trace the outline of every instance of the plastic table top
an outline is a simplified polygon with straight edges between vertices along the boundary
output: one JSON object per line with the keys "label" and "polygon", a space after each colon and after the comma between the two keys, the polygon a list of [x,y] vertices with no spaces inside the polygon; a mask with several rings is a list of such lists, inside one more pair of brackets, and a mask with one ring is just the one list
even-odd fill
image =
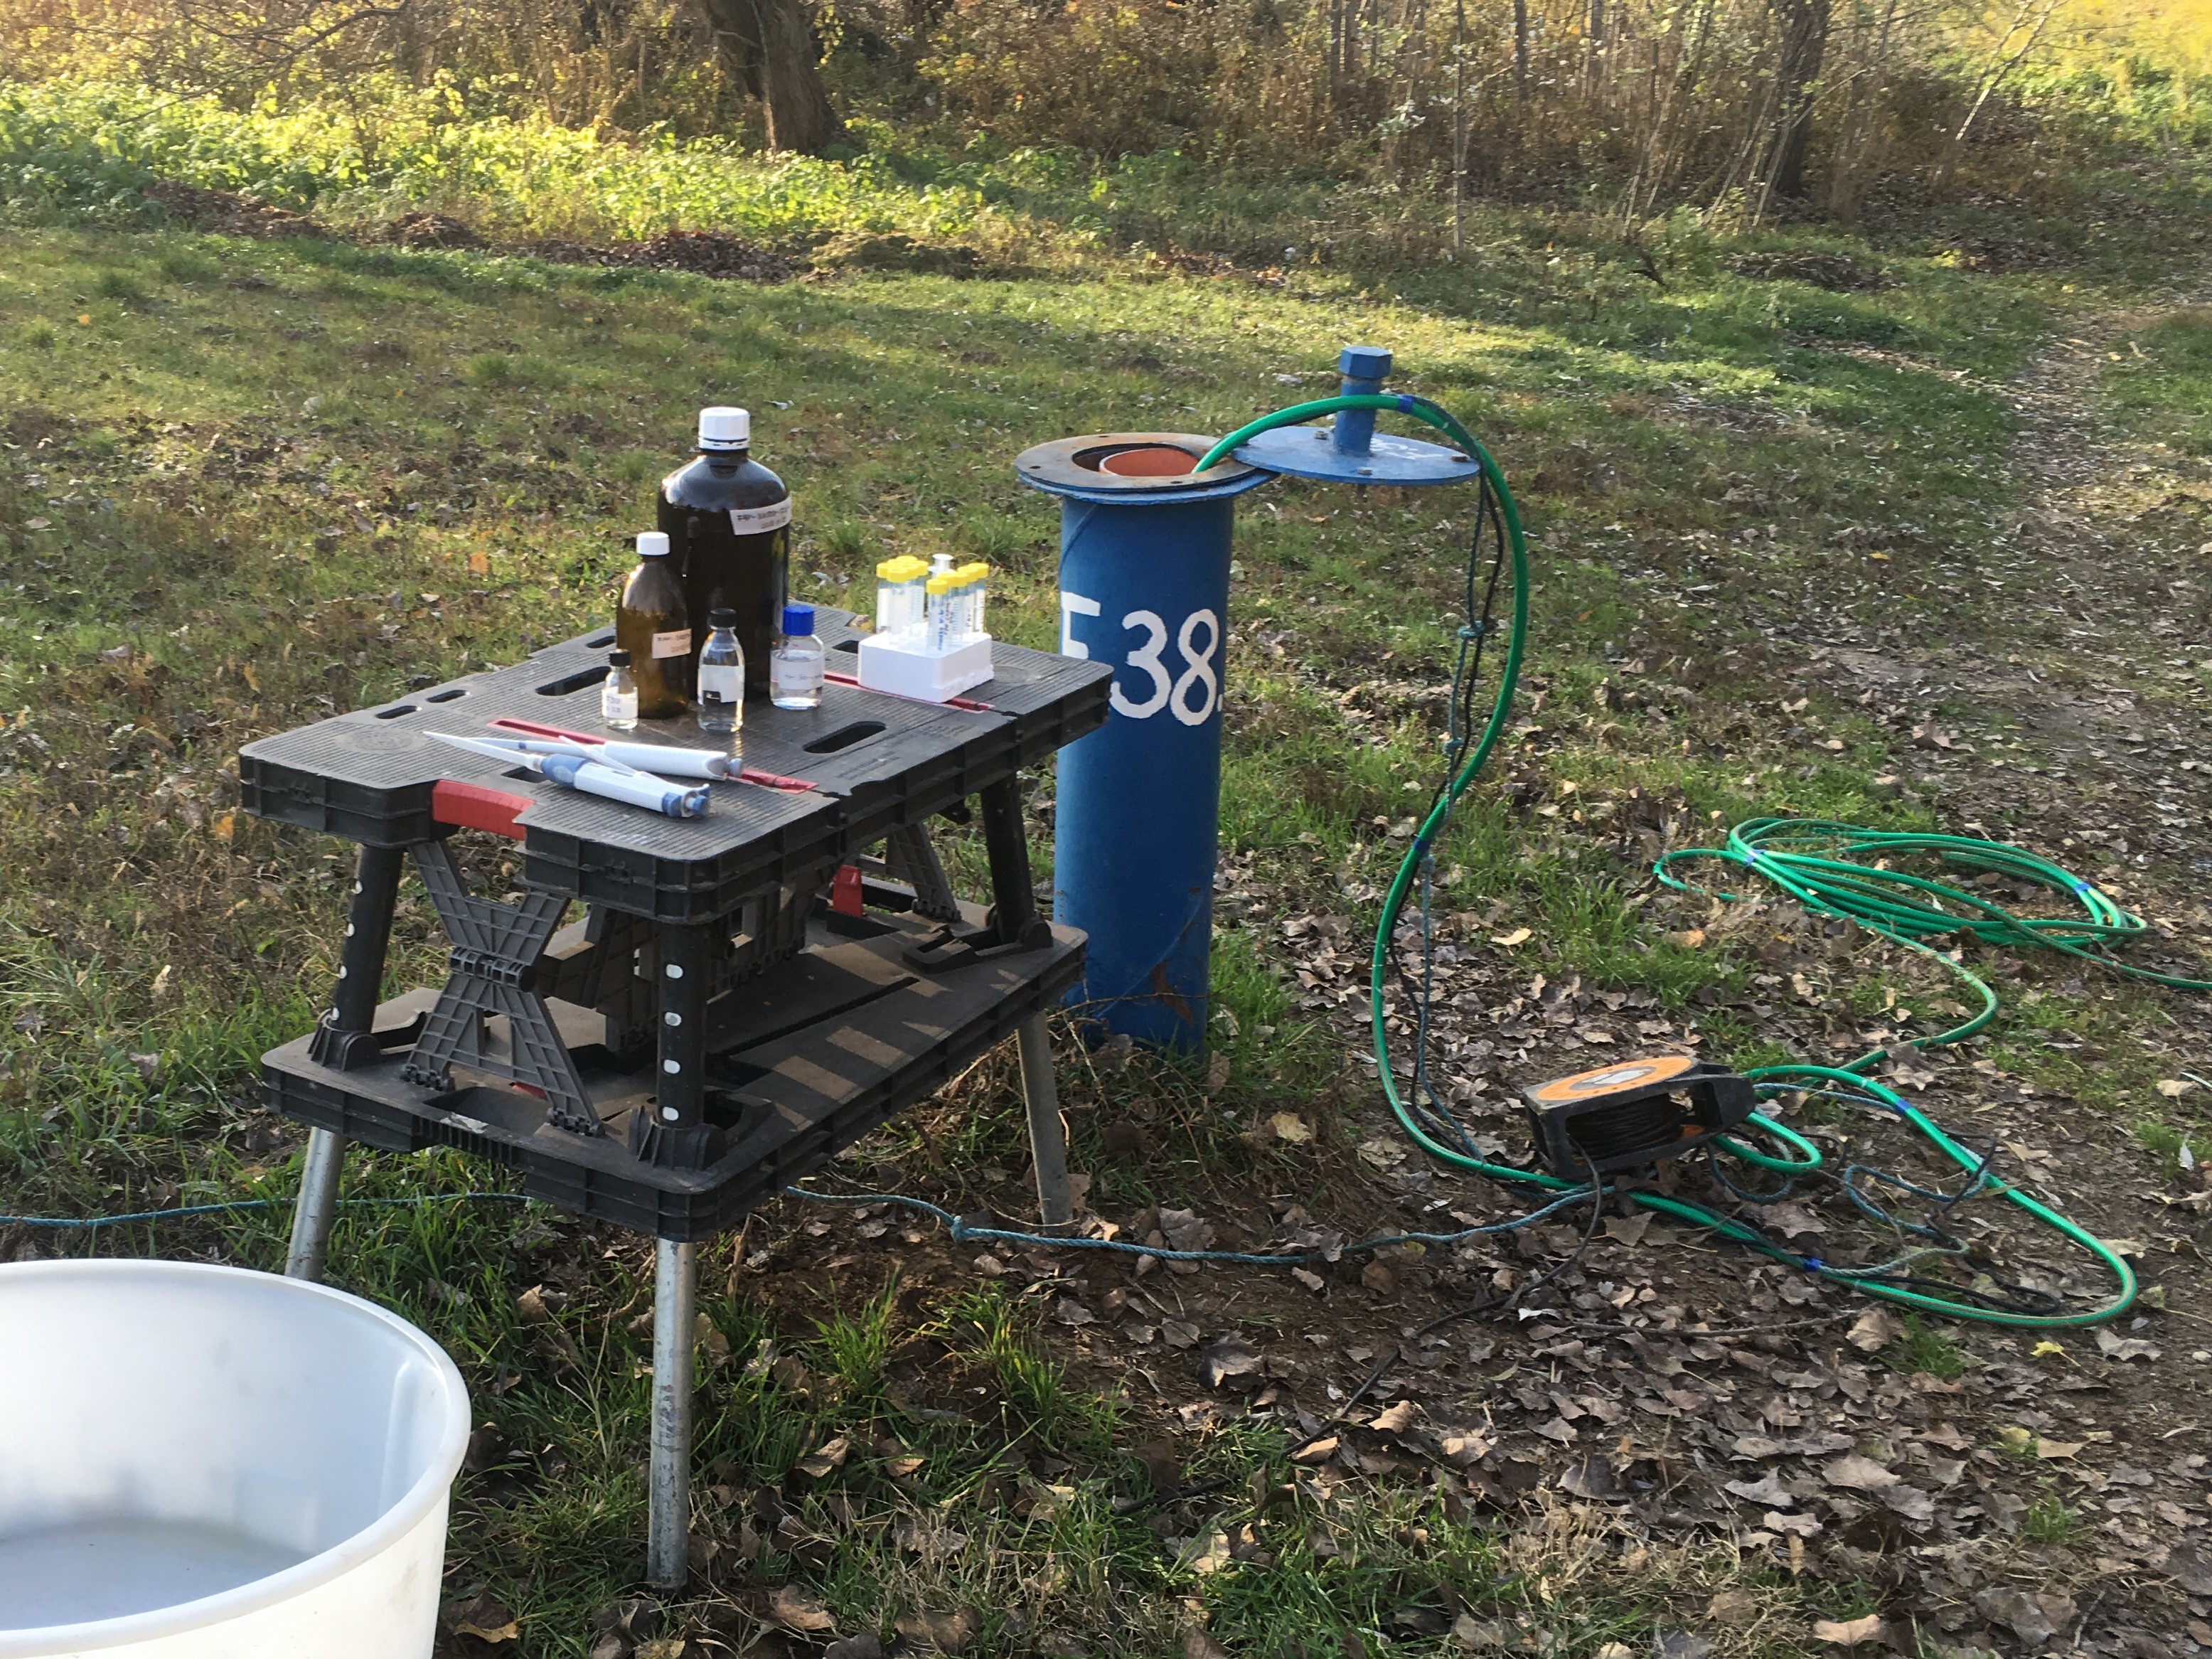
{"label": "plastic table top", "polygon": [[[530,800],[517,817],[526,884],[665,923],[692,923],[731,914],[745,898],[781,880],[811,878],[904,825],[923,822],[1104,723],[1112,668],[996,641],[994,678],[964,694],[982,710],[929,704],[830,683],[817,709],[795,712],[751,701],[745,707],[743,752],[747,768],[812,781],[813,790],[796,793],[742,782],[714,782],[706,817],[680,821],[584,793],[429,739],[431,730],[483,737],[492,720],[511,718],[635,741],[700,747],[711,742],[689,719],[641,722],[635,732],[616,734],[600,720],[598,701],[612,630],[603,629],[540,650],[520,664],[477,673],[245,745],[240,765],[243,805],[257,815],[377,846],[403,847],[450,833],[434,814],[433,789],[441,780],[484,785]],[[847,611],[817,611],[833,674],[852,672],[859,636]]]}

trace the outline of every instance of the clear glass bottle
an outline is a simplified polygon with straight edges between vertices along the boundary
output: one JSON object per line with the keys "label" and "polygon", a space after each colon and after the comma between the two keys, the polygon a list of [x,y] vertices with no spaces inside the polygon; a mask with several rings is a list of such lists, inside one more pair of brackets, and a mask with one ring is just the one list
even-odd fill
{"label": "clear glass bottle", "polygon": [[814,634],[815,613],[812,605],[793,603],[783,610],[781,635],[773,651],[770,674],[771,700],[776,708],[789,709],[811,709],[820,703],[827,659],[822,641]]}
{"label": "clear glass bottle", "polygon": [[618,731],[634,731],[639,720],[639,690],[629,651],[617,650],[608,653],[608,674],[602,684],[601,714],[604,723]]}
{"label": "clear glass bottle", "polygon": [[736,632],[737,613],[727,608],[719,608],[708,613],[710,632],[700,653],[697,674],[697,724],[703,732],[732,738],[732,754],[739,752],[736,740],[742,728],[745,658]]}

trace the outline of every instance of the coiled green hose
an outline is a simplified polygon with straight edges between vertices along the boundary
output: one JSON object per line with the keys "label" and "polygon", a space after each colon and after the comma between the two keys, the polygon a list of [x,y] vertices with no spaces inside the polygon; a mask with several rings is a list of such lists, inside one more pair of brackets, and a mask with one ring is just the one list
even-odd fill
{"label": "coiled green hose", "polygon": [[[1981,990],[1984,1006],[1972,1020],[1930,1042],[1954,1042],[1985,1025],[1998,1006],[1994,992],[1962,966],[1923,941],[1965,928],[1981,937],[2049,945],[2160,983],[2203,989],[2212,986],[2133,968],[2113,959],[2101,947],[2142,933],[2144,924],[2087,884],[2022,849],[1967,837],[1893,836],[1851,826],[1770,818],[1741,825],[1726,848],[1673,854],[1660,860],[1660,878],[1680,890],[1687,885],[1667,873],[1668,860],[1700,855],[1727,858],[1777,880],[1810,908],[1844,915],[1942,963]],[[1261,433],[1357,408],[1402,413],[1429,424],[1475,458],[1499,505],[1513,582],[1512,617],[1496,694],[1487,719],[1421,824],[1384,897],[1370,968],[1371,1044],[1385,1097],[1401,1127],[1425,1152],[1449,1164],[1497,1180],[1565,1192],[1579,1185],[1544,1172],[1489,1162],[1443,1144],[1418,1121],[1398,1089],[1389,1050],[1384,1000],[1389,942],[1418,875],[1462,796],[1485,767],[1509,719],[1526,647],[1528,579],[1525,537],[1516,502],[1496,460],[1447,410],[1408,394],[1352,394],[1302,403],[1255,420],[1213,444],[1194,471],[1204,471]],[[2069,1219],[2008,1183],[1987,1179],[1985,1164],[1897,1093],[1861,1073],[1882,1057],[1880,1050],[1843,1068],[1802,1065],[1760,1068],[1745,1074],[1772,1093],[1789,1090],[1788,1078],[1845,1085],[1870,1103],[1887,1108],[1976,1178],[2095,1256],[2118,1281],[2114,1293],[2094,1310],[2074,1315],[2043,1315],[1972,1306],[1880,1279],[1874,1270],[1837,1266],[1789,1250],[1753,1226],[1692,1200],[1639,1189],[1637,1203],[1714,1232],[1776,1260],[1909,1308],[1980,1322],[2027,1328],[2084,1327],[2113,1318],[2132,1304],[2137,1291],[2134,1273],[2116,1252]],[[1840,851],[1879,850],[1883,856],[1934,850],[1985,869],[2073,890],[2088,912],[2086,921],[2021,921],[1990,902],[1919,878],[1793,850],[1793,839],[1823,842]],[[1754,1114],[1746,1127],[1787,1150],[1779,1158],[1731,1136],[1716,1143],[1736,1158],[1786,1176],[1804,1176],[1822,1167],[1821,1152],[1808,1140],[1771,1118]]]}

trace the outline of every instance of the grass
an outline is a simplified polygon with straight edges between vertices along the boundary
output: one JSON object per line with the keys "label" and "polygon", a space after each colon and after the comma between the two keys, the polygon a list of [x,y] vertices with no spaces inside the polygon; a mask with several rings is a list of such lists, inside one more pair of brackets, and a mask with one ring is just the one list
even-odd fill
{"label": "grass", "polygon": [[1945,1382],[1959,1376],[1966,1370],[1966,1358],[1959,1343],[1952,1337],[1933,1328],[1917,1313],[1905,1316],[1904,1333],[1894,1346],[1893,1362],[1899,1370],[1928,1374]]}
{"label": "grass", "polygon": [[[1513,735],[1437,854],[1440,904],[1468,938],[1528,927],[1516,971],[1583,975],[1698,1014],[1717,1054],[1781,1058],[1743,1002],[1773,993],[1753,929],[1690,945],[1644,874],[1657,845],[1706,842],[1738,816],[1791,811],[1900,824],[1933,822],[1931,801],[1886,779],[1896,737],[1865,710],[1796,687],[1788,635],[1814,589],[1869,638],[1989,623],[1944,562],[2004,507],[2013,417],[1998,389],[2071,307],[2132,295],[2166,269],[2157,238],[2008,275],[1960,266],[1937,240],[1807,235],[1886,268],[1895,285],[1849,295],[1734,274],[1735,245],[1674,227],[1657,286],[1586,222],[1494,211],[1469,265],[1293,269],[1279,287],[1188,277],[1102,251],[1182,186],[1132,168],[1089,229],[1062,207],[1050,157],[991,202],[972,181],[649,152],[585,163],[495,132],[424,135],[417,173],[352,179],[336,141],[185,110],[106,173],[77,153],[91,92],[9,117],[55,153],[40,223],[0,232],[0,1206],[77,1215],[219,1197],[289,1197],[297,1142],[254,1107],[254,1056],[305,1027],[331,975],[347,868],[339,849],[241,813],[234,757],[250,738],[522,653],[603,617],[659,476],[702,402],[739,400],[800,505],[793,580],[804,598],[850,604],[878,558],[950,547],[1000,567],[998,617],[1020,643],[1054,642],[1054,514],[1011,477],[1012,455],[1042,438],[1135,425],[1220,432],[1325,381],[1340,343],[1388,343],[1407,386],[1443,399],[1495,442],[1535,533],[1539,654]],[[899,1279],[770,1294],[777,1236],[767,1226],[702,1249],[702,1547],[767,1583],[810,1585],[847,1632],[972,1607],[977,1648],[1173,1652],[1198,1624],[1233,1653],[1443,1652],[1452,1619],[1496,1624],[1545,1651],[1595,1652],[1737,1581],[1761,1597],[1764,1652],[1800,1652],[1807,1592],[1709,1549],[1630,1559],[1566,1511],[1511,1534],[1448,1498],[1294,1469],[1280,1433],[1231,1419],[1192,1437],[1180,1481],[1227,1483],[1206,1501],[1164,1498],[1134,1450],[1149,1408],[1075,1380],[1047,1334],[1057,1289],[1018,1274],[935,1302]],[[1260,1180],[1328,1215],[1361,1200],[1342,1155],[1368,1097],[1332,1016],[1304,1006],[1279,928],[1291,916],[1341,916],[1352,956],[1435,775],[1437,706],[1416,694],[1448,675],[1466,503],[1279,482],[1241,514],[1223,810],[1224,851],[1243,873],[1214,945],[1224,1084],[1163,1061],[1073,1060],[1062,1085],[1077,1160],[1113,1213]],[[459,1201],[343,1212],[331,1255],[340,1281],[422,1322],[454,1352],[511,1456],[463,1483],[456,1571],[510,1600],[532,1653],[582,1654],[590,1614],[631,1590],[641,1567],[649,1254],[542,1210]],[[1068,266],[980,281],[885,274],[761,288],[465,252],[406,252],[58,222],[94,181],[155,164],[319,205],[414,190],[465,146],[465,176],[522,228],[643,231],[650,189],[679,173],[704,192],[676,204],[776,239],[867,225],[969,235],[989,215]],[[848,1168],[891,1186],[925,1176],[980,1202],[1026,1162],[1011,1060],[993,1056],[933,1110],[892,1125]],[[2155,1075],[2147,997],[2018,1001],[1988,1056],[2117,1109]],[[276,1266],[288,1217],[281,1207],[224,1220],[37,1239],[40,1249],[180,1252]],[[2112,371],[2116,398],[2149,421],[2185,406],[2197,336],[2183,331]],[[460,1194],[483,1174],[447,1154],[355,1158],[350,1194]],[[410,889],[396,927],[392,989],[431,978],[444,955],[426,902]],[[1224,185],[1189,217],[1224,243],[1286,209]],[[1898,1363],[1954,1376],[1958,1346],[1913,1323]],[[1839,966],[1838,996],[1881,1009],[1878,962]],[[727,1639],[751,1626],[702,1596],[678,1621]],[[1309,1146],[1249,1135],[1276,1111],[1301,1115]],[[2055,1022],[2100,1048],[2102,1064],[2046,1048]],[[468,849],[486,883],[516,875],[501,848]],[[956,837],[948,861],[972,884],[981,849]]]}
{"label": "grass", "polygon": [[2021,1514],[2019,1523],[2021,1537],[2027,1542],[2045,1545],[2063,1545],[2073,1540],[2081,1530],[2079,1513],[2064,1504],[2055,1494],[2048,1495],[2028,1506]]}
{"label": "grass", "polygon": [[2212,307],[2170,314],[2153,326],[2125,339],[2122,349],[2130,355],[2117,358],[2106,376],[2112,398],[2136,431],[2193,456],[2212,455]]}

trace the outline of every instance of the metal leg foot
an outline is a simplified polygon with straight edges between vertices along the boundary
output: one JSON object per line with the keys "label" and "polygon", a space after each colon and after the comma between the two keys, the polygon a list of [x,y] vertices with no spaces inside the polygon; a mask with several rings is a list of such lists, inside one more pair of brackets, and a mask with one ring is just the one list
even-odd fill
{"label": "metal leg foot", "polygon": [[328,1242],[339,1194],[346,1139],[332,1131],[319,1127],[312,1130],[304,1159],[285,1269],[286,1276],[319,1281],[324,1274]]}
{"label": "metal leg foot", "polygon": [[1046,1019],[1042,1012],[1020,1024],[1017,1033],[1023,1089],[1026,1105],[1043,1231],[1053,1233],[1065,1231],[1073,1219],[1067,1170],[1066,1132],[1060,1113]]}
{"label": "metal leg foot", "polygon": [[654,1306],[654,1360],[649,1474],[648,1581],[658,1589],[681,1589],[688,1573],[689,1480],[692,1433],[691,1404],[696,1311],[696,1244],[656,1240],[656,1296]]}

